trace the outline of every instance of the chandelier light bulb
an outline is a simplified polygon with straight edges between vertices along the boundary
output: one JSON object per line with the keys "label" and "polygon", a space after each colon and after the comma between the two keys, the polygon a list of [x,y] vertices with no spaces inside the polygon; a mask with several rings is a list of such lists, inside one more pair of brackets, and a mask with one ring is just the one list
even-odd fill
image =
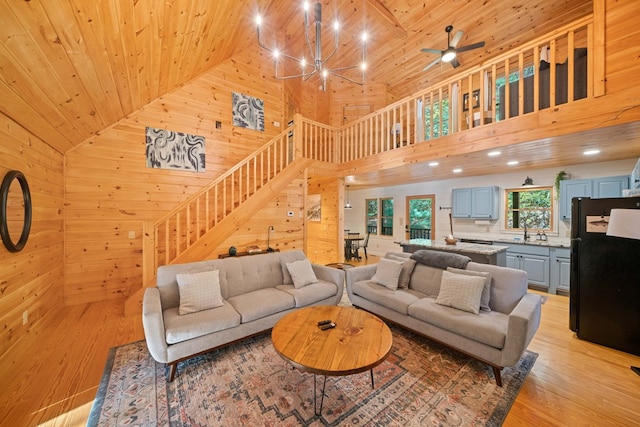
{"label": "chandelier light bulb", "polygon": [[259,15],[257,15],[255,19],[255,21],[257,25],[257,26],[261,26],[262,22],[262,17]]}
{"label": "chandelier light bulb", "polygon": [[333,26],[335,31],[337,32],[339,29],[339,23],[336,19],[336,21],[334,21],[334,25]]}
{"label": "chandelier light bulb", "polygon": [[305,1],[303,5],[305,11],[306,13],[309,9],[309,2],[307,1]]}
{"label": "chandelier light bulb", "polygon": [[302,68],[304,68],[306,65],[306,60],[303,58],[300,62]]}
{"label": "chandelier light bulb", "polygon": [[368,35],[366,32],[363,32],[362,35],[362,41],[365,42],[367,41]]}
{"label": "chandelier light bulb", "polygon": [[361,67],[360,65],[362,71],[365,71],[367,67],[367,64],[363,62],[362,64],[361,62]]}
{"label": "chandelier light bulb", "polygon": [[324,77],[325,79],[328,75],[328,72],[325,68],[322,72],[323,79]]}
{"label": "chandelier light bulb", "polygon": [[273,52],[274,59],[275,58],[277,59],[280,55],[280,53],[278,49],[275,49]]}

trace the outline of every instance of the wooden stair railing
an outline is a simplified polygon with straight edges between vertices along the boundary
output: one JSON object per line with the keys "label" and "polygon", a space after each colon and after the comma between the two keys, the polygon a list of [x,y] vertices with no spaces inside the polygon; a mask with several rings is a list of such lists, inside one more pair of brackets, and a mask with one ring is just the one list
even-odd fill
{"label": "wooden stair railing", "polygon": [[[567,60],[567,103],[574,102],[574,48],[587,47],[587,98],[603,95],[604,70],[600,63],[604,61],[604,22],[594,22],[594,15],[589,15],[544,36],[522,45],[453,77],[343,126],[338,130],[339,164],[354,161],[373,155],[492,123],[510,119],[509,79],[517,79],[518,91],[518,111],[522,117],[524,110],[524,72],[532,72],[533,82],[533,108],[527,114],[540,111],[539,87],[540,83],[539,65],[541,48],[549,46],[548,63],[553,64]],[[503,101],[506,117],[497,117],[496,83],[499,79],[508,83],[504,86],[505,95]],[[551,66],[549,70],[549,108],[555,107],[556,67]]]}
{"label": "wooden stair railing", "polygon": [[158,266],[203,259],[211,255],[211,251],[229,237],[258,210],[272,199],[307,168],[317,162],[336,162],[335,132],[333,128],[304,118],[300,115],[295,115],[294,125],[289,127],[228,171],[155,222],[148,221],[143,224],[143,268],[142,287],[125,300],[125,314],[141,313],[142,298],[145,288],[154,285]]}

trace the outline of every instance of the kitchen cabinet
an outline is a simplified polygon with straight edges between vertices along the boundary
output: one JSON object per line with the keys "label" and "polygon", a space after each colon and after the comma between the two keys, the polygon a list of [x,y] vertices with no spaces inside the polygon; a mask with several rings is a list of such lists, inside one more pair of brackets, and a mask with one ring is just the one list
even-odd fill
{"label": "kitchen cabinet", "polygon": [[519,245],[508,245],[506,256],[506,266],[512,268],[523,270],[527,272],[528,281],[533,288],[547,291],[549,287],[550,269],[550,248],[546,246],[524,245]]}
{"label": "kitchen cabinet", "polygon": [[629,176],[613,176],[615,177],[597,178],[593,179],[593,198],[601,198],[622,197],[622,191],[629,188]]}
{"label": "kitchen cabinet", "polygon": [[497,219],[499,216],[498,210],[499,198],[499,187],[495,186],[490,186],[486,187],[462,188],[452,190],[452,217],[457,218],[488,219]]}
{"label": "kitchen cabinet", "polygon": [[592,179],[573,179],[571,180],[565,180],[560,182],[560,201],[559,199],[560,217],[561,220],[569,221],[571,217],[571,202],[574,197],[591,197],[592,189]]}
{"label": "kitchen cabinet", "polygon": [[614,197],[622,197],[623,190],[629,188],[629,176],[614,176],[612,177],[605,177],[590,179],[574,179],[561,181],[560,186],[560,198],[559,203],[560,215],[560,219],[566,221],[570,221],[571,217],[571,202],[574,197],[609,198]]}
{"label": "kitchen cabinet", "polygon": [[549,292],[568,296],[570,291],[570,249],[566,248],[550,248],[550,277]]}

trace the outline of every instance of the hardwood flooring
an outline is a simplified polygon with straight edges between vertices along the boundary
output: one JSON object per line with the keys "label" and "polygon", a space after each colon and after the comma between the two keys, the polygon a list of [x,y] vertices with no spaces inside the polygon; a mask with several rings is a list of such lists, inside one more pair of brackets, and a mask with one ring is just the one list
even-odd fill
{"label": "hardwood flooring", "polygon": [[[108,302],[66,307],[37,339],[36,344],[18,354],[9,354],[0,361],[0,426],[85,426],[110,347],[144,338],[140,316],[123,317],[121,301]],[[640,366],[640,357],[621,352],[577,339],[568,328],[568,297],[550,294],[542,309],[542,324],[529,349],[540,354],[505,422],[506,426],[629,426],[640,424],[640,377],[630,370],[631,365]],[[357,265],[377,262],[377,257],[369,256],[369,261],[362,259]]]}

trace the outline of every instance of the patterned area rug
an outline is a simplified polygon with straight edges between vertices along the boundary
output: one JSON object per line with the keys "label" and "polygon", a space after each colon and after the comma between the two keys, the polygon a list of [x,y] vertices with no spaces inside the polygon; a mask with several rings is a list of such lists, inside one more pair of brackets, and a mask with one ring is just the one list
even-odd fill
{"label": "patterned area rug", "polygon": [[[392,352],[384,362],[374,369],[375,389],[371,388],[370,372],[344,377],[328,377],[322,416],[314,416],[313,397],[313,376],[294,369],[276,354],[271,343],[270,334],[264,334],[180,363],[173,383],[166,382],[167,368],[151,359],[144,340],[111,349],[103,377],[91,411],[88,426],[333,426],[343,425],[348,426],[496,426],[501,425],[538,355],[527,351],[517,365],[503,370],[503,387],[496,387],[491,368],[472,359],[397,327],[392,327],[394,342]],[[322,379],[318,376],[318,390]]]}

